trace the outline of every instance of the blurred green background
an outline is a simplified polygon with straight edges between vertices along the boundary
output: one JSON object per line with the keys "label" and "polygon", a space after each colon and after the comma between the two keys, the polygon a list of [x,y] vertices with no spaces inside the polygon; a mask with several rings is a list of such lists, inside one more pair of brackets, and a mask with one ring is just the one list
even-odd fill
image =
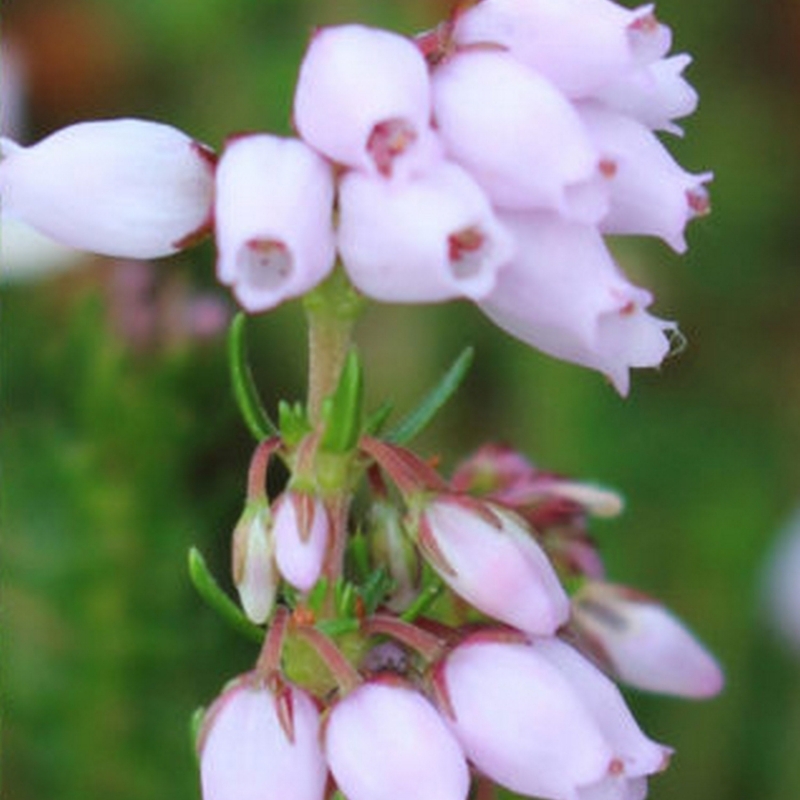
{"label": "blurred green background", "polygon": [[[468,305],[420,308],[373,307],[359,329],[372,403],[391,395],[405,409],[470,340],[477,346],[477,362],[461,394],[417,445],[423,455],[441,454],[446,467],[487,439],[511,441],[542,465],[619,488],[628,500],[624,517],[594,526],[613,577],[661,598],[691,624],[724,663],[729,684],[721,698],[700,704],[631,693],[631,701],[648,732],[678,749],[672,768],[651,783],[654,800],[786,800],[800,796],[800,659],[777,640],[765,622],[761,599],[762,566],[778,530],[800,499],[800,101],[800,4],[795,0],[661,0],[657,12],[675,31],[675,50],[694,54],[689,76],[701,95],[700,111],[686,123],[687,137],[669,144],[688,170],[714,169],[713,215],[690,226],[690,253],[681,259],[656,242],[635,241],[617,251],[628,272],[657,293],[656,314],[679,320],[689,346],[658,373],[635,373],[631,397],[623,402],[596,374],[549,360],[501,334]],[[149,269],[94,259],[43,281],[2,285],[3,759],[4,796],[16,800],[197,798],[199,793],[187,728],[194,707],[209,702],[228,678],[250,668],[256,653],[209,612],[189,586],[184,561],[190,544],[201,547],[226,585],[229,536],[240,511],[251,443],[230,398],[223,339],[211,331],[199,338],[185,309],[211,291],[217,315],[226,295],[214,286],[210,244]],[[447,4],[427,0],[4,0],[1,45],[23,63],[26,86],[26,142],[77,120],[127,115],[168,121],[217,148],[230,132],[258,129],[286,132],[296,69],[313,25],[358,20],[412,33],[436,23]],[[249,331],[255,374],[267,402],[303,396],[305,362],[302,311],[292,304],[252,322]]]}

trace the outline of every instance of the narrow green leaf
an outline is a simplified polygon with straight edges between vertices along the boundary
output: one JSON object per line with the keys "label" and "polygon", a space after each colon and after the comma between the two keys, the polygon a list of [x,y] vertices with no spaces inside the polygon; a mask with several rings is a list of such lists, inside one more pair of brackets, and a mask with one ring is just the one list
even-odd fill
{"label": "narrow green leaf", "polygon": [[443,583],[439,582],[428,586],[422,590],[414,601],[400,616],[403,621],[412,622],[427,610],[440,595],[444,588]]}
{"label": "narrow green leaf", "polygon": [[385,438],[389,441],[398,444],[404,444],[412,439],[424,429],[438,412],[453,395],[462,383],[473,361],[474,351],[473,347],[467,347],[458,357],[436,385],[422,400],[415,409],[402,419],[400,423],[392,429]]}
{"label": "narrow green leaf", "polygon": [[363,405],[363,371],[359,357],[355,351],[351,350],[346,359],[335,391],[324,409],[326,423],[324,436],[321,443],[322,449],[332,453],[345,453],[352,449],[357,442],[360,434]]}
{"label": "narrow green leaf", "polygon": [[248,619],[240,609],[222,589],[211,574],[203,557],[197,548],[193,547],[189,550],[188,562],[190,578],[195,588],[206,603],[215,611],[233,628],[239,633],[256,642],[261,643],[264,637],[264,631]]}
{"label": "narrow green leaf", "polygon": [[392,587],[393,581],[387,571],[384,567],[379,567],[372,572],[364,583],[360,588],[360,592],[365,608],[365,613],[368,615],[373,614],[379,605],[381,604]]}
{"label": "narrow green leaf", "polygon": [[255,439],[259,441],[278,434],[277,428],[262,405],[248,364],[245,331],[247,316],[242,312],[238,312],[234,318],[229,330],[228,348],[232,386],[238,406],[248,428]]}
{"label": "narrow green leaf", "polygon": [[316,624],[316,628],[330,637],[334,637],[349,633],[353,633],[359,630],[361,624],[359,620],[350,618],[352,619],[338,619],[322,620]]}
{"label": "narrow green leaf", "polygon": [[312,429],[305,410],[302,404],[298,402],[291,404],[284,400],[280,400],[278,406],[278,416],[281,439],[290,447],[299,443]]}
{"label": "narrow green leaf", "polygon": [[378,436],[383,429],[394,408],[393,401],[386,401],[367,418],[364,427],[364,434],[371,436]]}

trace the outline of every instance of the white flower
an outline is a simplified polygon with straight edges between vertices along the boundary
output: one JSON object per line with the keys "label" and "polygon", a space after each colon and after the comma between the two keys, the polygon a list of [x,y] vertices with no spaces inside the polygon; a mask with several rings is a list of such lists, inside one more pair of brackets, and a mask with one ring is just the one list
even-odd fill
{"label": "white flower", "polygon": [[246,508],[234,531],[232,546],[232,575],[244,610],[248,618],[256,624],[263,624],[269,617],[274,604],[279,578],[275,564],[274,555],[275,544],[271,530],[271,522],[269,509],[266,503],[254,503]]}
{"label": "white flower", "polygon": [[204,147],[169,125],[134,119],[79,123],[62,129],[30,147],[21,147],[8,140],[0,140],[0,196],[4,213],[16,217],[62,244],[107,255],[137,258],[153,258],[174,253],[210,226],[213,178],[211,156]]}
{"label": "white flower", "polygon": [[221,282],[232,287],[242,306],[250,311],[261,311],[274,307],[286,299],[302,295],[317,284],[332,270],[336,258],[332,218],[334,187],[331,166],[302,141],[262,134],[235,137],[227,144],[217,167],[215,217],[218,256],[217,272]]}
{"label": "white flower", "polygon": [[321,573],[330,537],[330,524],[327,512],[321,500],[317,497],[289,490],[276,502],[273,532],[275,543],[275,557],[281,576],[300,591],[309,591],[317,581]]}

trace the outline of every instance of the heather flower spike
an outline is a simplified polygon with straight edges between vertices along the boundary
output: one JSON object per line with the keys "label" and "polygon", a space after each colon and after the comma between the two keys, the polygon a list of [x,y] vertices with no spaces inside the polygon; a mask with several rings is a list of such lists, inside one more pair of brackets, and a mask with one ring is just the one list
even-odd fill
{"label": "heather flower spike", "polygon": [[20,147],[5,139],[0,144],[0,192],[4,213],[24,221],[42,233],[66,245],[107,255],[136,258],[153,258],[172,254],[210,230],[214,157],[208,149],[171,126],[132,118],[74,124],[53,134],[30,147]]}
{"label": "heather flower spike", "polygon": [[497,787],[542,800],[644,800],[649,778],[667,766],[671,750],[643,733],[608,673],[639,687],[691,697],[710,697],[722,687],[718,663],[678,620],[654,601],[607,582],[601,548],[591,531],[592,517],[620,514],[622,498],[610,489],[542,469],[510,445],[485,445],[445,476],[446,451],[427,459],[404,446],[440,411],[465,376],[473,351],[468,347],[418,406],[385,432],[392,404],[367,409],[363,364],[353,340],[356,320],[367,301],[422,304],[467,299],[508,334],[554,357],[599,371],[625,396],[633,368],[658,367],[670,351],[677,324],[651,314],[652,292],[631,282],[609,252],[605,235],[652,235],[683,252],[688,221],[708,211],[708,172],[691,173],[676,163],[655,132],[682,133],[676,122],[693,111],[698,97],[683,75],[690,56],[670,56],[671,34],[648,4],[631,10],[608,0],[483,0],[464,4],[432,32],[414,38],[353,23],[316,30],[300,65],[293,106],[294,138],[258,131],[227,138],[217,164],[208,149],[169,125],[130,119],[74,124],[29,147],[0,139],[0,200],[6,213],[71,247],[134,259],[166,256],[214,233],[217,277],[251,315],[301,297],[309,328],[308,398],[278,401],[277,427],[262,404],[245,355],[243,314],[231,326],[229,351],[235,398],[257,445],[250,464],[244,509],[232,539],[232,577],[243,613],[192,550],[189,571],[202,597],[239,631],[264,645],[252,671],[230,683],[207,713],[198,742],[203,800],[323,800],[336,792],[351,800],[462,800]]}

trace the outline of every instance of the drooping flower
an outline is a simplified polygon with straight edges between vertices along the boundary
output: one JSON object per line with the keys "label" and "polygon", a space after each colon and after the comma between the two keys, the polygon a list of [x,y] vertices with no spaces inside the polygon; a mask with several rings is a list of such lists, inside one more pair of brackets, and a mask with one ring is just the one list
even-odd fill
{"label": "drooping flower", "polygon": [[330,524],[327,512],[320,498],[312,495],[289,490],[276,502],[275,518],[273,529],[276,561],[282,577],[299,590],[306,591],[311,589],[320,576],[330,536]]}
{"label": "drooping flower", "polygon": [[693,698],[712,697],[722,689],[724,679],[721,669],[711,654],[676,617],[660,604],[625,587],[595,582],[585,584],[573,599],[573,616],[571,622],[588,651],[621,680],[642,689]]}
{"label": "drooping flower", "polygon": [[289,298],[300,296],[318,284],[334,268],[335,246],[332,218],[334,184],[331,166],[302,141],[263,134],[236,137],[228,142],[218,164],[216,180],[215,223],[218,254],[217,272],[221,283],[232,286],[237,299],[249,311],[262,311],[273,307]]}
{"label": "drooping flower", "polygon": [[260,682],[254,674],[242,677],[222,694],[207,713],[198,744],[203,800],[323,800],[327,771],[319,740],[319,714],[314,702],[307,693],[296,687],[287,687],[276,694]]}
{"label": "drooping flower", "polygon": [[465,800],[469,790],[469,772],[460,747],[436,709],[424,696],[408,685],[373,680],[360,686],[333,706],[324,729],[324,749],[332,773],[341,792],[350,800],[407,800],[410,796],[422,800]]}
{"label": "drooping flower", "polygon": [[30,147],[21,147],[8,140],[1,140],[0,189],[4,213],[25,221],[43,234],[69,246],[106,255],[137,258],[154,258],[175,253],[210,226],[213,178],[211,151],[173,127],[136,118],[79,123],[60,130]]}
{"label": "drooping flower", "polygon": [[232,576],[244,610],[249,619],[257,624],[263,624],[269,617],[274,604],[278,586],[279,578],[275,563],[275,545],[269,508],[266,502],[253,502],[247,506],[234,531],[232,546]]}

